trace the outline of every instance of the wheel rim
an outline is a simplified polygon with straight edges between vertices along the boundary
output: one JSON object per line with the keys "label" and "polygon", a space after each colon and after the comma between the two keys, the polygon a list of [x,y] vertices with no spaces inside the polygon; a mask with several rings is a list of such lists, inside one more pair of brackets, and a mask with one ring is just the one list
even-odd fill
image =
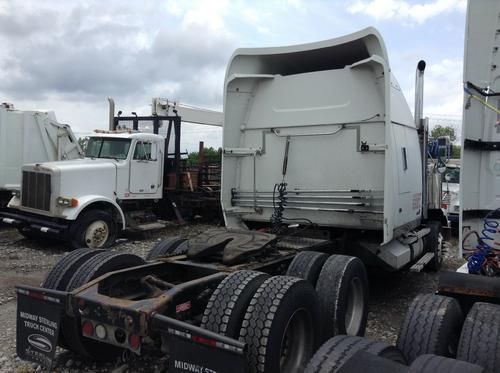
{"label": "wheel rim", "polygon": [[442,240],[441,234],[439,234],[438,239],[438,244],[437,244],[435,252],[436,262],[439,267],[443,261],[443,257],[444,255],[442,245],[443,245]]}
{"label": "wheel rim", "polygon": [[310,314],[304,309],[299,309],[292,314],[288,321],[282,338],[280,350],[280,371],[283,372],[289,373],[303,372],[305,363],[309,359],[310,355],[309,351],[314,344],[314,335],[312,322]]}
{"label": "wheel rim", "polygon": [[348,291],[347,296],[347,301],[345,315],[345,324],[346,334],[351,335],[357,335],[360,329],[363,317],[364,305],[364,295],[362,283],[361,278],[355,277],[350,282]]}
{"label": "wheel rim", "polygon": [[108,224],[102,220],[98,220],[91,223],[87,228],[85,232],[85,236],[84,237],[86,245],[90,248],[98,248],[103,247],[108,239],[109,235],[109,229]]}

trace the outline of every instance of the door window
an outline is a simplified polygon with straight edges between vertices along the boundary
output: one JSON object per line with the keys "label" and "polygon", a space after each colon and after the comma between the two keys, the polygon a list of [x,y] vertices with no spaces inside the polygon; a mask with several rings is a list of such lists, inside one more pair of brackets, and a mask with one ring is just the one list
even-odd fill
{"label": "door window", "polygon": [[135,150],[133,158],[135,160],[139,160],[156,161],[157,159],[157,144],[155,143],[138,141],[136,144]]}

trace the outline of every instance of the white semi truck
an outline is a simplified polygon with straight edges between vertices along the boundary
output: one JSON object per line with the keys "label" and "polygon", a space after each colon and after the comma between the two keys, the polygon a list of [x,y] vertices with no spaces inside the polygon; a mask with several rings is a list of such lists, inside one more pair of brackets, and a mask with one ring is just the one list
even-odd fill
{"label": "white semi truck", "polygon": [[[84,158],[68,161],[27,164],[22,167],[22,187],[19,194],[14,196],[0,218],[3,222],[17,227],[22,234],[28,236],[50,236],[68,241],[74,248],[85,247],[98,248],[112,246],[121,230],[130,229],[146,230],[163,226],[157,219],[173,215],[182,220],[175,199],[184,181],[180,166],[180,151],[181,121],[222,126],[222,116],[220,112],[193,108],[175,104],[161,99],[153,99],[153,116],[114,116],[114,102],[110,99],[110,130],[98,131],[90,136]],[[218,190],[210,194],[201,196],[207,205],[218,204]],[[142,133],[137,130],[143,122],[152,127],[153,133]],[[164,122],[168,128],[166,138],[158,133]]]}
{"label": "white semi truck", "polygon": [[[225,84],[225,109],[223,173],[221,198],[227,227],[237,229],[255,228],[270,222],[279,230],[279,224],[293,223],[324,228],[332,240],[338,240],[342,251],[393,270],[401,269],[419,258],[430,249],[426,237],[438,235],[437,225],[447,225],[440,206],[440,185],[435,165],[427,162],[427,120],[422,118],[424,60],[417,67],[415,118],[411,114],[401,89],[392,73],[384,43],[376,30],[369,28],[335,40],[291,47],[238,50],[229,62]],[[430,253],[424,261],[433,259]]]}
{"label": "white semi truck", "polygon": [[61,160],[68,160],[82,157],[83,154],[69,125],[62,124],[57,122],[54,112],[50,111],[34,111],[16,110],[12,104],[4,103],[0,105],[0,209],[6,206],[14,193],[18,193],[21,188],[21,169],[24,164],[38,162],[47,162]]}
{"label": "white semi truck", "polygon": [[168,372],[201,371],[227,373],[302,373],[320,343],[337,334],[364,335],[368,313],[368,282],[366,264],[396,271],[415,263],[440,265],[440,227],[447,224],[441,208],[440,178],[435,177],[435,165],[427,165],[427,128],[422,116],[423,61],[418,64],[416,118],[412,116],[400,88],[392,74],[382,36],[372,27],[346,36],[315,43],[285,47],[236,49],[228,64],[224,87],[223,167],[221,198],[226,227],[210,229],[193,238],[169,237],[155,244],[145,259],[122,252],[81,249],[69,253],[50,272],[40,288],[18,286],[17,353],[22,358],[49,365],[55,353],[47,350],[34,357],[30,343],[31,330],[24,326],[23,318],[27,313],[49,319],[60,334],[41,333],[45,343],[62,345],[80,354],[96,359],[111,359],[127,350],[139,355],[147,344],[168,351]]}

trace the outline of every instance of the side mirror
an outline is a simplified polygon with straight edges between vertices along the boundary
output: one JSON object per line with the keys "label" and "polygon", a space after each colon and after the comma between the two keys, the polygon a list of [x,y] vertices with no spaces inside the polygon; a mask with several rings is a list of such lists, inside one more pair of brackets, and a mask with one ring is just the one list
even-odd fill
{"label": "side mirror", "polygon": [[445,179],[448,183],[451,179],[451,176],[449,173],[445,175]]}

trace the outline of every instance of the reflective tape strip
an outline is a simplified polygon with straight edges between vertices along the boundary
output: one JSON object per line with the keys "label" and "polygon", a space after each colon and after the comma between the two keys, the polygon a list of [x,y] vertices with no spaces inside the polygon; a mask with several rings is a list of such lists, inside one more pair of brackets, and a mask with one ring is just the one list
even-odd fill
{"label": "reflective tape strip", "polygon": [[[239,353],[243,353],[244,352],[242,348],[241,348],[224,343],[223,342],[215,341],[215,346],[218,348],[222,349]],[[178,336],[188,340],[193,340],[193,338],[192,334],[171,328],[166,329],[170,334]]]}
{"label": "reflective tape strip", "polygon": [[52,297],[44,294],[40,292],[31,292],[27,290],[21,289],[17,289],[17,293],[36,299],[38,299],[48,301],[55,303],[60,303],[60,299]]}

